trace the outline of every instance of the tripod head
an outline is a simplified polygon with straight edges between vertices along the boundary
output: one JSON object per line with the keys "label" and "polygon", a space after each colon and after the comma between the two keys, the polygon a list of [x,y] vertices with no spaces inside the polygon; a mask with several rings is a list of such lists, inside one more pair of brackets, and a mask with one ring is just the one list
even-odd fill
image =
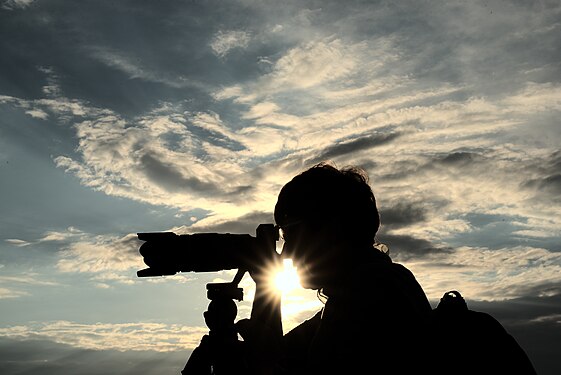
{"label": "tripod head", "polygon": [[229,283],[209,283],[207,286],[207,296],[211,301],[207,309],[204,313],[205,322],[210,330],[210,335],[215,336],[231,337],[234,340],[236,336],[234,322],[237,315],[237,307],[234,300],[243,301],[243,292],[242,288],[237,287],[237,284]]}
{"label": "tripod head", "polygon": [[207,298],[212,301],[222,299],[234,299],[239,301],[243,301],[243,289],[238,287],[237,284],[238,283],[231,282],[227,283],[209,283],[206,285],[207,293]]}

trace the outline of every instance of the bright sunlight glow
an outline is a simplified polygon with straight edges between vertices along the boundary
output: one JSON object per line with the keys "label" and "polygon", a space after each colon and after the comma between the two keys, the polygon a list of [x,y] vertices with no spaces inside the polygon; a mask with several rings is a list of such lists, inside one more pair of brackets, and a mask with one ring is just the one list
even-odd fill
{"label": "bright sunlight glow", "polygon": [[291,259],[283,259],[283,266],[274,276],[274,285],[277,290],[284,294],[289,292],[297,288],[300,288],[300,282],[295,267],[294,267]]}

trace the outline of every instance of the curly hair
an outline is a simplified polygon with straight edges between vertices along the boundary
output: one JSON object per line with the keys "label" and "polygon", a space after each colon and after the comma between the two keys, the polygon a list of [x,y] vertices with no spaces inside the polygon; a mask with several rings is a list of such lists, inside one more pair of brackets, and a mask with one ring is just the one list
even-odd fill
{"label": "curly hair", "polygon": [[362,245],[366,244],[371,245],[375,243],[375,237],[380,225],[380,220],[375,197],[371,188],[367,173],[362,169],[354,166],[350,166],[339,169],[331,163],[323,162],[313,166],[296,176],[281,189],[275,209],[274,215],[276,223],[281,226],[300,220],[315,221],[337,220],[342,234],[349,237],[349,241]]}

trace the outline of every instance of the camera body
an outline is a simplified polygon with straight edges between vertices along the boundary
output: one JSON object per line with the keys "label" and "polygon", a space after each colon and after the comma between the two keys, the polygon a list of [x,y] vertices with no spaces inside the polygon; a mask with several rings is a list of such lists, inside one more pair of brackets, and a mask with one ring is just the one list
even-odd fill
{"label": "camera body", "polygon": [[139,252],[144,257],[144,262],[149,268],[137,271],[137,277],[174,275],[178,272],[213,272],[232,269],[251,269],[251,265],[261,263],[264,257],[271,258],[277,256],[276,249],[276,242],[278,238],[278,228],[271,224],[260,224],[257,228],[255,237],[248,234],[214,233],[199,233],[179,235],[172,232],[159,232],[137,233],[139,239],[145,241],[139,248]]}

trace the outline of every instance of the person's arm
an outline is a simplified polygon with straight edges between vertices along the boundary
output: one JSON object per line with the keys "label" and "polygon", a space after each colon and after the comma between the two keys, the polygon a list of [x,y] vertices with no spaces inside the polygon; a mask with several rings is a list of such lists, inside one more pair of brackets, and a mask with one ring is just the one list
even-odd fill
{"label": "person's arm", "polygon": [[274,374],[282,358],[282,329],[280,307],[280,296],[271,296],[264,286],[257,283],[255,296],[250,319],[242,319],[236,323],[237,330],[243,339],[246,356],[245,360],[250,369],[250,374],[257,375],[270,375]]}
{"label": "person's arm", "polygon": [[273,248],[272,253],[265,251],[268,247],[265,238],[263,246],[264,251],[256,255],[254,264],[248,270],[256,285],[256,289],[250,319],[242,319],[236,323],[237,330],[244,340],[248,355],[247,361],[252,369],[252,374],[273,374],[281,356],[281,344],[283,333],[281,311],[281,295],[270,288],[271,271],[279,261],[279,256]]}
{"label": "person's arm", "polygon": [[282,337],[283,332],[282,328],[281,309],[281,296],[279,292],[270,287],[271,283],[270,279],[273,275],[273,271],[281,264],[280,256],[276,251],[275,246],[276,238],[269,238],[275,234],[265,229],[261,230],[259,226],[257,236],[262,242],[260,248],[255,255],[255,259],[253,264],[248,271],[256,284],[256,291],[252,306],[251,316],[251,320],[265,327],[278,337]]}

